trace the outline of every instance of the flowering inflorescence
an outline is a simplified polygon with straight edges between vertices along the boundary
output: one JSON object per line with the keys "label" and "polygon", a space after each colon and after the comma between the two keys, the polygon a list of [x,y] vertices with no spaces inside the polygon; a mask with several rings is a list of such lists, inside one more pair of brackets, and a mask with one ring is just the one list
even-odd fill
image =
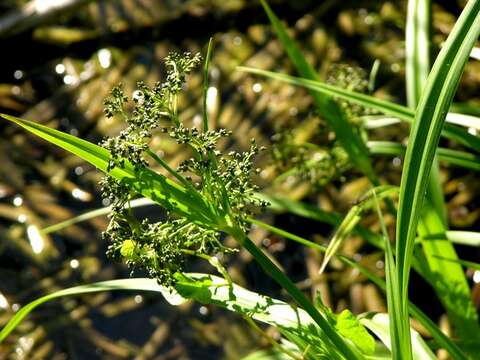
{"label": "flowering inflorescence", "polygon": [[[143,83],[137,83],[138,90],[133,95],[133,110],[128,113],[125,109],[129,101],[120,86],[114,88],[109,99],[105,100],[105,113],[107,117],[122,116],[128,125],[118,136],[104,140],[101,145],[110,152],[109,171],[117,167],[133,166],[137,172],[148,166],[147,156],[152,157],[178,179],[186,189],[202,197],[216,213],[231,225],[237,226],[243,230],[247,229],[247,218],[255,208],[267,206],[253,195],[257,188],[251,183],[251,175],[259,170],[253,169],[253,159],[260,149],[253,140],[248,152],[231,152],[225,154],[218,150],[219,139],[230,136],[231,132],[224,129],[203,131],[185,126],[179,121],[177,110],[177,96],[185,83],[186,77],[200,61],[200,55],[172,53],[165,59],[167,70],[166,81],[150,88]],[[145,269],[162,284],[171,285],[175,280],[175,274],[182,271],[186,254],[207,257],[232,251],[221,243],[221,228],[169,214],[164,222],[152,222],[147,219],[141,221],[135,217],[129,203],[137,195],[127,185],[108,174],[102,181],[102,193],[112,204],[110,223],[103,236],[110,242],[108,253],[113,256],[123,258],[133,267],[140,267]],[[148,146],[153,132],[157,128],[178,143],[188,146],[192,156],[180,164],[177,170],[170,169]]]}
{"label": "flowering inflorescence", "polygon": [[[217,131],[209,131],[194,137],[189,141],[196,155],[181,162],[177,170],[188,175],[187,179],[192,180],[196,189],[202,193],[215,208],[220,209],[229,214],[236,224],[243,230],[247,229],[246,217],[252,214],[252,210],[259,207],[263,208],[267,206],[266,202],[255,197],[254,194],[258,187],[251,182],[251,175],[261,170],[253,168],[253,160],[256,154],[263,149],[258,147],[256,142],[252,139],[249,151],[245,152],[232,151],[226,154],[216,150],[218,139],[232,135],[227,131],[222,129]],[[181,143],[185,140],[183,136],[184,128],[178,128],[180,135],[173,131],[171,136]]]}
{"label": "flowering inflorescence", "polygon": [[272,155],[275,166],[279,172],[285,175],[278,177],[281,179],[291,175],[296,177],[303,181],[310,183],[314,187],[320,187],[326,185],[345,170],[348,166],[348,156],[342,147],[322,136],[317,134],[321,141],[315,136],[313,140],[322,144],[322,146],[312,143],[304,143],[298,144],[295,140],[292,131],[286,131],[279,132],[272,137],[273,144],[272,151]]}
{"label": "flowering inflorescence", "polygon": [[[350,161],[342,145],[337,142],[335,138],[330,136],[330,130],[324,126],[317,126],[316,132],[310,135],[310,143],[296,141],[294,132],[289,129],[276,133],[272,138],[273,143],[272,154],[275,167],[282,174],[279,179],[287,178],[291,175],[309,183],[314,187],[326,185],[350,167]],[[327,75],[327,83],[352,91],[365,93],[368,89],[367,73],[361,68],[345,64],[333,64]],[[361,117],[367,115],[373,115],[372,111],[354,103],[334,97],[336,103],[347,120],[362,137],[366,139],[366,134]]]}
{"label": "flowering inflorescence", "polygon": [[[326,82],[332,85],[351,91],[366,93],[368,90],[368,83],[366,70],[360,67],[347,64],[333,64],[328,71]],[[372,110],[346,100],[340,99],[336,99],[336,101],[341,108],[344,114],[351,124],[355,126],[361,125],[359,118],[362,116],[375,114]]]}

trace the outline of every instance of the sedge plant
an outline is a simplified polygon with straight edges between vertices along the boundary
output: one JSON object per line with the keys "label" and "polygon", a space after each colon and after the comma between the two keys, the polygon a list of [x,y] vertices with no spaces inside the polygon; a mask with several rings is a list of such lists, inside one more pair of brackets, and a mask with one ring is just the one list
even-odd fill
{"label": "sedge plant", "polygon": [[[431,2],[423,0],[410,0],[408,10],[407,33],[407,107],[321,81],[283,25],[266,3],[262,3],[280,41],[301,77],[297,77],[251,68],[239,70],[308,88],[320,115],[335,133],[343,162],[348,162],[368,178],[373,188],[344,216],[325,212],[313,206],[289,199],[277,194],[258,193],[251,180],[254,157],[260,150],[253,140],[249,151],[224,153],[217,146],[219,140],[230,135],[230,131],[210,129],[205,105],[211,42],[205,60],[204,111],[201,128],[185,126],[179,119],[177,101],[187,76],[200,62],[200,55],[172,54],[165,59],[168,71],[165,81],[150,88],[141,83],[136,97],[129,99],[120,87],[115,88],[106,103],[106,117],[121,116],[126,122],[126,128],[115,138],[106,139],[100,146],[36,123],[6,115],[2,117],[88,161],[106,174],[102,184],[103,194],[113,202],[112,206],[47,229],[50,233],[77,221],[110,212],[110,223],[103,236],[109,243],[109,254],[147,271],[151,279],[123,279],[71,288],[40,298],[24,307],[0,332],[1,342],[33,308],[53,298],[90,292],[124,289],[159,291],[174,305],[188,299],[215,304],[277,327],[285,339],[273,348],[283,356],[292,358],[367,359],[434,359],[433,351],[409,325],[411,315],[431,333],[436,347],[445,348],[453,359],[467,359],[474,356],[476,350],[466,349],[440,331],[437,325],[407,299],[410,269],[414,268],[434,289],[454,326],[455,336],[462,342],[480,334],[477,315],[470,298],[470,290],[461,266],[471,266],[458,259],[452,242],[473,239],[479,234],[449,232],[438,174],[438,159],[478,172],[480,140],[458,124],[470,126],[475,119],[463,117],[449,112],[462,71],[480,32],[480,0],[470,0],[430,69],[429,60],[429,25]],[[312,303],[247,235],[251,223],[291,240],[326,254],[322,268],[323,272],[332,256],[358,270],[386,293],[389,314],[363,314],[355,317],[349,310],[336,315],[318,300]],[[217,255],[235,253],[222,242],[225,234],[232,236],[296,302],[295,306],[248,291],[232,283]],[[287,211],[336,226],[337,230],[327,248],[255,219],[256,209],[267,207],[267,201],[273,211]],[[402,121],[412,124],[408,146],[390,142],[370,142],[350,123],[340,100],[385,114],[377,117],[365,116],[365,124],[381,121],[382,126]],[[355,233],[385,252],[386,281],[351,259],[338,254],[341,244],[350,233]],[[400,187],[381,185],[370,158],[379,155],[406,154]],[[150,139],[162,133],[187,148],[192,156],[174,169],[149,147]],[[160,205],[169,212],[167,219],[161,222],[137,219],[132,209],[147,203]],[[221,276],[185,273],[183,266],[191,255],[209,261]],[[387,210],[397,217],[395,247],[390,242],[378,203],[384,200]],[[362,214],[376,208],[383,233],[377,234],[360,225]],[[437,148],[440,135],[465,146],[465,151]],[[158,173],[149,166],[151,162],[162,167],[169,177]],[[134,101],[133,112],[125,111],[125,103]],[[398,194],[398,209],[394,206],[392,194]]]}
{"label": "sedge plant", "polygon": [[[105,116],[110,117],[118,116],[126,122],[126,126],[117,137],[105,139],[99,146],[50,128],[8,115],[1,115],[6,119],[43,138],[81,157],[106,174],[101,183],[103,196],[111,201],[109,224],[102,237],[109,243],[108,254],[115,258],[123,260],[132,267],[145,269],[154,282],[143,280],[138,288],[159,291],[171,299],[171,293],[205,302],[222,302],[223,306],[247,314],[253,307],[256,313],[271,313],[268,318],[273,319],[278,301],[269,300],[253,301],[255,305],[244,304],[219,260],[219,255],[233,253],[235,249],[227,248],[222,241],[223,233],[232,236],[240,246],[249,251],[267,273],[285,289],[299,306],[298,310],[287,306],[295,315],[286,316],[298,325],[294,328],[287,326],[284,330],[293,338],[312,337],[312,343],[317,343],[310,351],[314,357],[323,354],[332,358],[361,359],[364,353],[372,354],[375,348],[373,338],[349,311],[338,316],[314,305],[276,265],[248,237],[248,220],[257,208],[265,207],[267,203],[255,195],[257,188],[251,183],[254,156],[261,150],[252,139],[249,151],[224,153],[217,148],[218,140],[231,134],[226,130],[209,130],[206,109],[202,129],[187,127],[179,120],[177,102],[183,85],[188,75],[200,62],[200,55],[171,53],[165,60],[167,71],[166,80],[150,88],[142,83],[137,84],[139,91],[132,100],[127,97],[120,86],[114,88],[105,103]],[[149,147],[151,137],[164,134],[189,150],[191,156],[174,169]],[[67,290],[39,299],[21,310],[0,333],[0,340],[4,339],[27,313],[37,305],[53,298],[87,292],[108,290],[115,287],[115,281]],[[168,212],[167,219],[160,222],[137,219],[132,210],[132,203],[141,195],[160,205]],[[223,277],[224,282],[212,277],[185,273],[183,266],[189,256],[199,257],[213,265]],[[149,165],[152,160],[171,176],[165,176],[153,170]],[[133,101],[133,111],[127,112],[125,104]],[[132,282],[126,282],[125,289],[133,289]],[[358,334],[349,334],[351,326]],[[226,294],[220,295],[225,288]]]}
{"label": "sedge plant", "polygon": [[[435,155],[439,139],[441,135],[458,142],[473,151],[468,156],[476,157],[479,150],[479,139],[453,124],[456,114],[448,114],[462,71],[480,32],[480,2],[469,1],[435,61],[431,72],[429,68],[430,39],[429,32],[431,1],[411,0],[408,7],[406,46],[407,62],[407,88],[408,108],[321,82],[266,2],[262,2],[276,32],[302,78],[296,78],[257,69],[241,68],[247,71],[308,88],[319,107],[320,114],[326,118],[332,115],[330,110],[319,102],[320,97],[324,101],[336,97],[373,108],[385,114],[412,123],[413,127],[406,150],[404,170],[401,181],[396,234],[396,251],[387,251],[387,296],[389,307],[393,358],[412,359],[409,331],[408,300],[408,284],[410,267],[414,266],[436,291],[456,329],[457,335],[466,340],[479,333],[478,317],[471,301],[470,290],[452,244],[448,241],[443,196],[439,181],[437,161]],[[422,246],[423,254],[417,256],[414,252],[417,224]],[[454,261],[450,264],[439,261],[442,252]],[[352,159],[358,155],[345,146],[344,148]],[[335,131],[340,143],[343,137],[341,131]],[[368,147],[374,151],[377,144],[371,143]],[[373,185],[377,181],[369,175]],[[363,172],[367,167],[357,168]],[[446,150],[439,149],[438,154]]]}

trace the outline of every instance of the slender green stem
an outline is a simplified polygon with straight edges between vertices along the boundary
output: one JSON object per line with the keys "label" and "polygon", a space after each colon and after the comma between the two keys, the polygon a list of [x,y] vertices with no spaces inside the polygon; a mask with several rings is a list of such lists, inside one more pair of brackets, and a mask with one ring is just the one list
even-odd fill
{"label": "slender green stem", "polygon": [[213,47],[213,37],[211,37],[208,44],[206,58],[205,56],[204,70],[203,93],[203,130],[204,132],[208,131],[209,124],[208,123],[207,95],[209,84],[209,65],[211,58]]}
{"label": "slender green stem", "polygon": [[188,249],[180,249],[181,252],[188,255],[198,257],[209,262],[212,266],[216,268],[218,272],[222,275],[227,282],[232,286],[233,282],[228,272],[221,263],[218,259],[217,257],[204,254],[194,250]]}
{"label": "slender green stem", "polygon": [[164,168],[173,176],[178,180],[185,186],[190,188],[191,187],[191,183],[187,181],[187,180],[171,167],[149,148],[147,148],[146,153],[155,160],[158,164]]}
{"label": "slender green stem", "polygon": [[376,59],[373,64],[371,70],[369,74],[368,85],[368,90],[369,94],[373,93],[373,92],[375,88],[375,84],[377,76],[380,66],[380,60],[378,59]]}

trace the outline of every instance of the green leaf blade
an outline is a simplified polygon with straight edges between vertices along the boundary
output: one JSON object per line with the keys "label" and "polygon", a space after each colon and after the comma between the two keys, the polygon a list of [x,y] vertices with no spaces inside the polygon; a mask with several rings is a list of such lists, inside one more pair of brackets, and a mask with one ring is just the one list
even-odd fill
{"label": "green leaf blade", "polygon": [[417,105],[426,82],[430,69],[430,38],[431,16],[431,0],[409,0],[407,10],[406,41],[406,67],[407,103],[409,107],[415,109]]}
{"label": "green leaf blade", "polygon": [[[459,83],[460,77],[471,50],[480,32],[480,1],[472,0],[466,6],[436,60],[416,112],[413,130],[408,143],[403,174],[401,182],[399,209],[397,220],[396,265],[397,279],[402,305],[402,319],[405,323],[403,327],[408,330],[408,283],[414,243],[422,206],[429,179],[429,173],[444,122],[455,92]],[[407,348],[403,358],[410,359],[411,355]]]}
{"label": "green leaf blade", "polygon": [[[377,110],[387,115],[389,115],[408,123],[413,123],[414,117],[414,111],[404,106],[388,101],[382,100],[372,96],[347,90],[331,85],[326,84],[319,81],[314,81],[307,79],[249,67],[238,67],[238,70],[270,78],[297,86],[303,87],[313,91],[333,96],[370,108]],[[457,142],[477,152],[480,152],[480,139],[455,125],[451,124],[445,124],[442,133],[444,137]]]}
{"label": "green leaf blade", "polygon": [[133,190],[168,209],[184,216],[197,223],[210,224],[218,221],[217,217],[199,194],[192,192],[173,181],[145,167],[139,171],[135,170],[133,166],[126,161],[124,168],[116,167],[108,172],[109,153],[106,149],[82,139],[36,123],[31,121],[22,119],[5,114],[0,114],[5,119],[20,126],[26,130],[53,144],[62,148],[88,162],[100,170],[128,184]]}

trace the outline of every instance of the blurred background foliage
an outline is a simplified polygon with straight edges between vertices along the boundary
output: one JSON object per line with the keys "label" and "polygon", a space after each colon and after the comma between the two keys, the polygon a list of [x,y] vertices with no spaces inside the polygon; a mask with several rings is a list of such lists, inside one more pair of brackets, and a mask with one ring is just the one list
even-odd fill
{"label": "blurred background foliage", "polygon": [[[305,90],[235,71],[239,64],[294,74],[293,67],[276,39],[258,2],[245,0],[61,0],[5,0],[0,3],[0,41],[3,52],[0,76],[0,111],[40,122],[95,142],[119,132],[123,125],[103,116],[103,101],[112,87],[121,81],[130,95],[140,79],[151,85],[165,74],[162,60],[171,50],[203,52],[210,36],[215,37],[207,102],[211,125],[233,130],[232,140],[221,145],[226,148],[246,150],[252,137],[270,149],[258,161],[263,170],[256,179],[261,188],[315,204],[328,211],[344,213],[369,186],[368,180],[350,167],[329,129],[313,110],[311,99]],[[101,201],[97,184],[100,174],[77,158],[0,121],[0,326],[4,325],[19,306],[43,294],[73,285],[130,276],[128,268],[105,257],[106,244],[100,241],[108,219],[100,218],[50,234],[43,234],[40,229],[92,209],[108,205]],[[101,294],[46,304],[21,325],[18,331],[0,346],[0,358],[25,359],[238,359],[259,347],[269,347],[269,342],[240,318],[219,309],[192,303],[173,309],[155,294]],[[404,104],[404,63],[405,1],[289,1],[271,0],[272,9],[287,24],[323,80]],[[272,254],[301,288],[314,294],[320,290],[323,302],[337,311],[348,307],[355,313],[367,311],[386,311],[386,303],[379,290],[354,271],[333,260],[327,272],[318,278],[320,255],[257,228],[252,228],[251,237]],[[480,184],[471,172],[443,166],[441,171],[451,228],[480,231]],[[277,298],[284,295],[243,252],[226,260],[234,282]],[[329,226],[289,215],[266,213],[263,219],[324,244],[334,230]],[[436,53],[450,31],[465,1],[435,1],[433,17],[433,49]],[[191,76],[181,101],[181,116],[187,123],[200,124],[202,75],[200,70]],[[470,105],[463,110],[475,114],[480,102],[480,61],[471,61],[467,65],[457,97]],[[383,254],[364,244],[360,238],[351,235],[341,250],[382,276]],[[411,299],[448,331],[442,307],[430,297],[431,290],[416,276]],[[402,158],[375,158],[375,171],[390,183],[398,184]],[[401,125],[369,131],[369,139],[405,141],[408,129]],[[175,143],[154,141],[154,147],[176,166],[186,156]],[[343,104],[352,122],[362,128],[356,117],[369,111]],[[463,260],[479,258],[477,249],[457,247]],[[362,224],[379,231],[374,213],[363,218]],[[320,145],[314,154],[301,146],[307,141]],[[373,82],[369,77],[375,60],[380,66]],[[146,216],[163,216],[152,212],[153,208],[143,208],[138,212]],[[475,303],[480,305],[480,285],[474,284]],[[316,159],[318,166],[302,167],[306,159]],[[274,338],[278,336],[273,329],[264,329]],[[208,270],[198,263],[193,270]],[[386,216],[387,224],[393,224],[393,217]]]}

